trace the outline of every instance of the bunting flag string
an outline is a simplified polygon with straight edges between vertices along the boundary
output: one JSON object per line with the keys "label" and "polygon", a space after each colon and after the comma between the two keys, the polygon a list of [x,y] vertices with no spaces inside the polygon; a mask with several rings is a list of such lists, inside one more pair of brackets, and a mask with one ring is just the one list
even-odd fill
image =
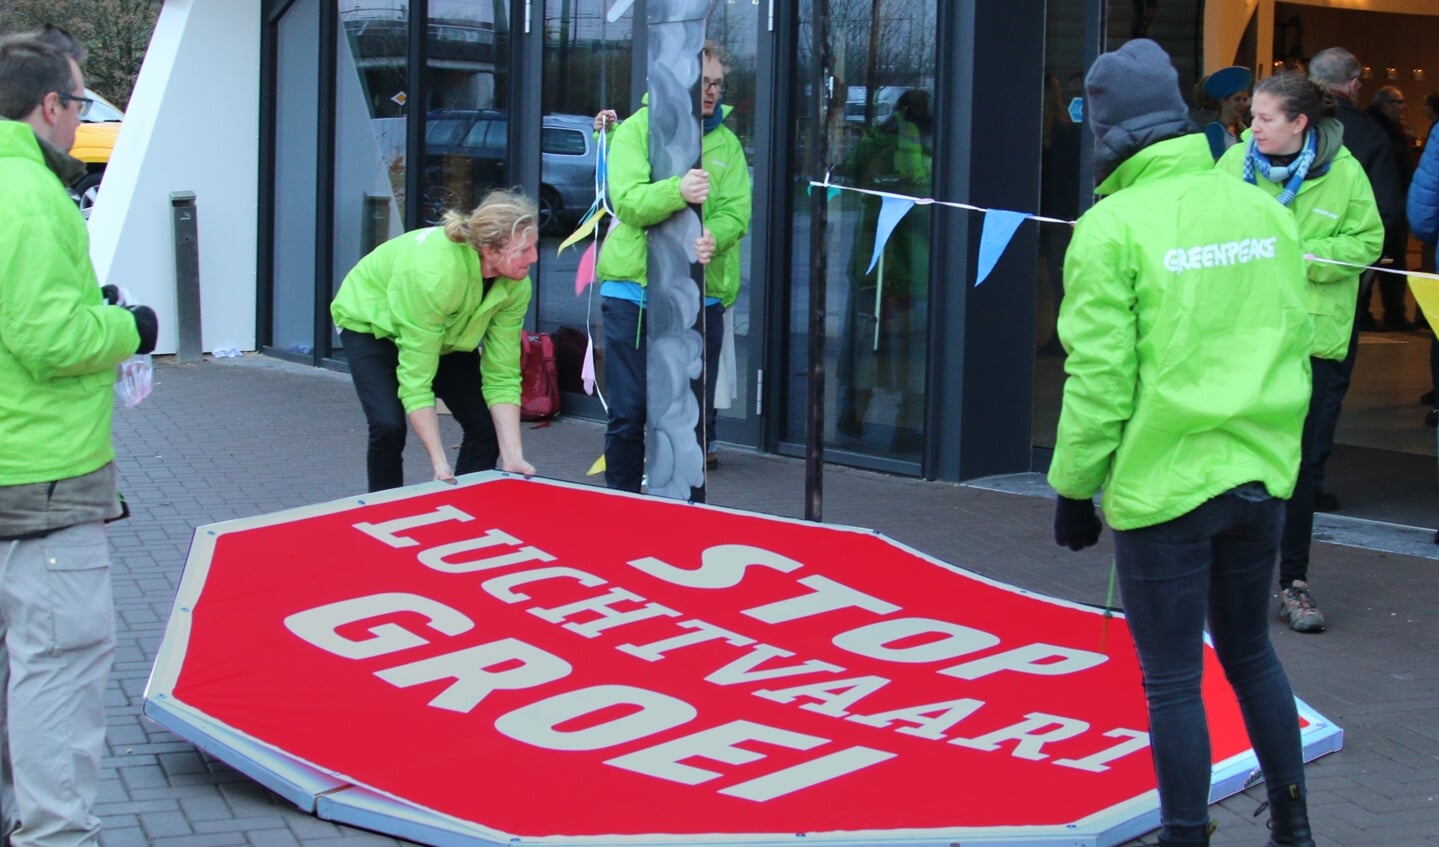
{"label": "bunting flag string", "polygon": [[1311,261],[1363,270],[1369,270],[1406,277],[1410,288],[1420,308],[1425,315],[1439,315],[1439,274],[1425,272],[1404,270],[1380,266],[1370,266],[1323,258],[1307,253],[1305,258]]}
{"label": "bunting flag string", "polygon": [[897,197],[884,197],[879,214],[873,254],[865,275],[873,272],[891,235],[900,221],[916,203],[911,198]]}
{"label": "bunting flag string", "polygon": [[1439,274],[1426,272],[1391,268],[1380,265],[1366,265],[1324,258],[1311,254],[1306,254],[1304,259],[1320,263],[1353,268],[1359,270],[1369,270],[1412,278],[1419,278],[1439,282]]}
{"label": "bunting flag string", "polygon": [[[578,224],[576,230],[559,244],[556,255],[561,255],[568,248],[590,238],[590,243],[580,256],[575,275],[575,296],[581,296],[589,289],[590,295],[587,304],[586,329],[586,345],[581,372],[581,381],[586,394],[598,397],[607,414],[608,404],[602,392],[598,390],[595,360],[595,345],[591,327],[594,295],[594,285],[598,282],[596,268],[599,239],[599,225],[606,214],[617,220],[608,203],[608,130],[598,130],[597,135],[597,155],[594,181],[595,199]],[[603,456],[598,463],[602,468]]]}
{"label": "bunting flag string", "polygon": [[[873,272],[889,239],[898,223],[912,207],[936,205],[985,214],[982,228],[975,287],[984,282],[1012,239],[1019,226],[1026,220],[1074,226],[1076,221],[1029,213],[885,191],[834,184],[828,175],[821,181],[810,181],[806,187],[807,194],[817,187],[826,189],[828,201],[832,201],[841,191],[879,197],[882,202],[877,224],[874,251],[866,274]],[[1376,265],[1365,265],[1320,257],[1313,254],[1305,254],[1305,260],[1407,277],[1416,299],[1429,300],[1433,304],[1419,303],[1425,312],[1439,314],[1439,274],[1404,270]]]}
{"label": "bunting flag string", "polygon": [[1003,209],[987,208],[964,203],[919,197],[875,189],[869,189],[833,184],[827,173],[824,181],[811,181],[807,187],[807,192],[817,188],[827,189],[826,201],[831,201],[841,192],[850,192],[878,197],[881,203],[873,253],[866,274],[873,272],[895,228],[905,215],[915,206],[939,205],[984,214],[975,286],[981,285],[988,277],[1022,223],[1029,220],[1073,226],[1074,221]]}

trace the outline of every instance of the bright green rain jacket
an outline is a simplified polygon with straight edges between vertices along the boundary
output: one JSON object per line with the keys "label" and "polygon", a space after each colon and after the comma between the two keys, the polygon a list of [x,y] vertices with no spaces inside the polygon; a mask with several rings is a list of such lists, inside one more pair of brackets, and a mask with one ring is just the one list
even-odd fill
{"label": "bright green rain jacket", "polygon": [[1299,466],[1301,429],[1309,401],[1311,324],[1307,311],[1303,263],[1293,214],[1261,191],[1216,171],[1205,136],[1196,133],[1153,144],[1127,159],[1096,191],[1107,196],[1080,218],[1064,261],[1065,294],[1057,328],[1067,350],[1065,394],[1048,481],[1061,496],[1086,499],[1103,487],[1105,519],[1116,530],[1138,529],[1180,517],[1212,498],[1243,483],[1261,482],[1274,498],[1291,496]]}
{"label": "bright green rain jacket", "polygon": [[[600,280],[631,281],[646,285],[647,241],[644,228],[659,224],[687,206],[679,192],[679,176],[652,182],[648,156],[649,122],[648,107],[643,107],[612,130],[609,142],[608,172],[610,201],[619,221],[607,235],[597,263],[596,274]],[[701,161],[711,180],[710,192],[703,208],[703,221],[714,237],[717,251],[706,269],[706,295],[718,298],[726,309],[737,300],[741,280],[739,242],[748,230],[751,218],[751,181],[740,139],[724,124],[704,135]],[[722,106],[727,116],[732,107]]]}
{"label": "bright green rain jacket", "polygon": [[483,298],[479,254],[467,243],[451,242],[439,226],[409,232],[385,242],[361,260],[345,278],[330,308],[335,326],[393,340],[398,350],[398,395],[406,413],[435,405],[432,384],[441,355],[484,348],[480,361],[483,397],[488,405],[520,402],[521,381],[519,364],[522,324],[532,294],[529,277],[519,280],[497,277]]}
{"label": "bright green rain jacket", "polygon": [[[1320,176],[1304,180],[1291,206],[1299,228],[1303,254],[1365,266],[1379,259],[1385,233],[1370,183],[1359,162],[1339,143],[1343,128],[1336,119],[1326,119],[1320,123],[1320,140],[1316,164],[1331,163],[1328,172]],[[1305,261],[1308,284],[1308,307],[1314,323],[1314,357],[1343,361],[1347,353],[1356,308],[1360,269],[1312,261]],[[1240,143],[1230,147],[1215,167],[1241,179],[1251,133],[1246,130]],[[1274,198],[1281,193],[1283,186],[1260,177],[1256,184]]]}
{"label": "bright green rain jacket", "polygon": [[0,487],[57,481],[92,473],[114,460],[111,432],[116,366],[136,351],[140,340],[133,317],[124,309],[104,304],[90,258],[86,224],[58,177],[47,166],[34,131],[24,122],[0,120],[0,279]]}

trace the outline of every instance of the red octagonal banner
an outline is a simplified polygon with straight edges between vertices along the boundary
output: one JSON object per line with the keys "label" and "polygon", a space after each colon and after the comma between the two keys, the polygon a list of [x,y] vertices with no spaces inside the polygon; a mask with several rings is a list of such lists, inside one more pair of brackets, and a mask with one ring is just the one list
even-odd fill
{"label": "red octagonal banner", "polygon": [[[199,529],[147,694],[146,714],[312,812],[434,844],[794,844],[1116,844],[1157,825],[1157,806],[1137,660],[1122,618],[985,579],[865,530],[813,524],[544,481],[480,473],[453,487],[432,484]],[[1211,651],[1206,655],[1205,696],[1213,739],[1215,799],[1242,789],[1256,768],[1232,694]],[[1343,732],[1301,703],[1307,759],[1339,748]]]}

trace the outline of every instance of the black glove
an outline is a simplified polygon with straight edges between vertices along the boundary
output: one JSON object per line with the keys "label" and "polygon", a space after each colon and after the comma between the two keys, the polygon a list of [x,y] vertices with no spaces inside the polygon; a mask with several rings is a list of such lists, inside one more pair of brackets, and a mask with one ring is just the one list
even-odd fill
{"label": "black glove", "polygon": [[141,355],[152,353],[156,346],[158,331],[158,322],[155,312],[149,306],[124,306],[131,314],[134,319],[140,340],[136,353]]}
{"label": "black glove", "polygon": [[102,296],[106,304],[111,305],[119,305],[121,298],[120,291],[118,287],[112,284],[108,284],[101,287]]}
{"label": "black glove", "polygon": [[1054,522],[1054,536],[1057,544],[1075,551],[1084,549],[1097,543],[1101,530],[1101,524],[1096,514],[1092,500],[1068,498],[1061,495],[1057,498]]}

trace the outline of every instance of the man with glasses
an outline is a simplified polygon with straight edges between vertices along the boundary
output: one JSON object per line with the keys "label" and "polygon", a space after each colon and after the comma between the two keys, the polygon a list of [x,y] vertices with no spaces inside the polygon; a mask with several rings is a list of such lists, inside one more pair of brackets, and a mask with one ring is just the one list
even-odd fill
{"label": "man with glasses", "polygon": [[700,262],[705,265],[705,387],[698,435],[708,457],[713,457],[716,379],[724,333],[724,312],[737,300],[740,284],[740,240],[747,232],[751,217],[751,182],[740,139],[723,122],[732,107],[722,105],[725,65],[721,46],[707,41],[702,57],[704,135],[701,166],[680,176],[652,182],[649,160],[649,111],[646,106],[620,124],[613,111],[603,110],[596,117],[596,130],[614,131],[609,141],[609,198],[618,220],[606,238],[595,270],[601,285],[606,387],[609,417],[605,443],[606,484],[613,489],[640,492],[644,471],[647,386],[645,325],[647,244],[646,227],[661,223],[690,204],[701,204],[704,230],[693,246]]}
{"label": "man with glasses", "polygon": [[111,426],[116,365],[133,354],[153,351],[158,325],[150,308],[107,305],[91,264],[85,222],[64,186],[79,164],[66,154],[87,103],[80,66],[66,51],[33,35],[0,37],[0,244],[0,625],[0,805],[0,840],[14,847],[98,845],[100,823],[93,813],[105,740],[104,689],[114,652],[114,614],[104,522],[124,514],[117,494]]}

